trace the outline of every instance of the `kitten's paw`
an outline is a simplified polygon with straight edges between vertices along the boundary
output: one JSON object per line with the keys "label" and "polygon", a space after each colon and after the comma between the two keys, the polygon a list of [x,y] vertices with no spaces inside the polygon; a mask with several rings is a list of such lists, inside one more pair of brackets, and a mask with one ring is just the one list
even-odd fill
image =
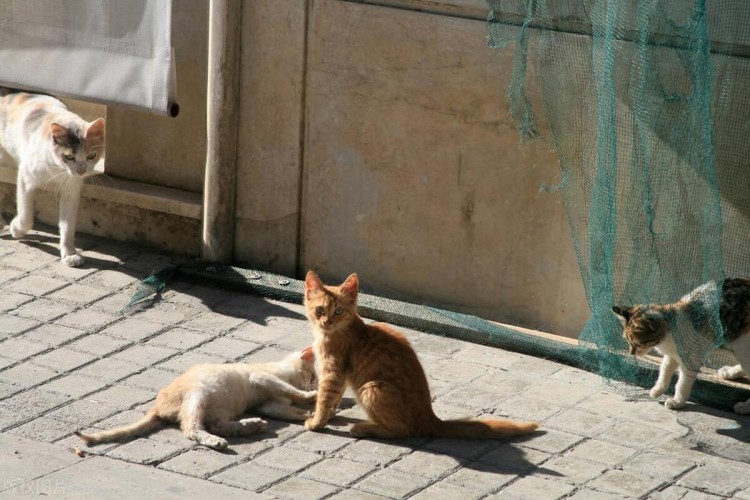
{"label": "kitten's paw", "polygon": [[65,264],[70,267],[78,267],[82,265],[85,261],[84,257],[76,253],[77,254],[66,255],[61,257],[61,261]]}
{"label": "kitten's paw", "polygon": [[728,380],[739,378],[746,374],[738,364],[737,366],[725,366],[721,368],[717,371],[718,376],[723,379]]}
{"label": "kitten's paw", "polygon": [[218,436],[211,435],[201,440],[200,444],[209,447],[213,449],[220,450],[227,448],[228,444],[227,440]]}
{"label": "kitten's paw", "polygon": [[664,394],[665,390],[665,388],[664,388],[656,386],[651,389],[649,394],[651,399],[657,399],[662,395]]}
{"label": "kitten's paw", "polygon": [[304,402],[307,403],[313,403],[316,401],[318,392],[315,390],[311,391],[308,391],[304,392]]}
{"label": "kitten's paw", "polygon": [[267,422],[259,418],[246,418],[239,421],[242,425],[244,429],[244,434],[254,434],[262,432],[266,430],[267,426]]}
{"label": "kitten's paw", "polygon": [[318,419],[313,416],[313,417],[307,419],[304,424],[306,429],[310,431],[318,431],[324,428],[326,423]]}
{"label": "kitten's paw", "polygon": [[665,407],[672,410],[676,410],[681,408],[685,406],[685,402],[683,401],[678,400],[674,398],[670,397],[665,402]]}
{"label": "kitten's paw", "polygon": [[746,401],[735,404],[734,409],[735,413],[739,414],[744,415],[750,414],[750,400]]}
{"label": "kitten's paw", "polygon": [[11,222],[9,227],[11,235],[14,239],[18,239],[24,237],[32,227],[22,224],[18,217],[15,217]]}

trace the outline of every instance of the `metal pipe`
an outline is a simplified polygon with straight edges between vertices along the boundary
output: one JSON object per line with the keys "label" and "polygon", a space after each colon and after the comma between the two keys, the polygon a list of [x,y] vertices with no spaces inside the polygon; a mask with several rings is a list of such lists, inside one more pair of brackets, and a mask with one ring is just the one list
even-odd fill
{"label": "metal pipe", "polygon": [[241,16],[242,0],[211,0],[209,10],[208,71],[207,94],[207,145],[203,201],[203,223],[201,256],[204,261],[227,264],[232,261],[234,250],[234,236],[238,131]]}

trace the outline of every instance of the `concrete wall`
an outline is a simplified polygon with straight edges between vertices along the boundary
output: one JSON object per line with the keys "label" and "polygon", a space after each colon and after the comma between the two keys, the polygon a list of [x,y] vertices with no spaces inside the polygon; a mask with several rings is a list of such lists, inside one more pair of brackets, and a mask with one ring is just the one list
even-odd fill
{"label": "concrete wall", "polygon": [[[560,173],[552,146],[544,143],[522,146],[508,115],[507,88],[512,54],[486,48],[485,0],[382,0],[378,5],[337,0],[257,0],[243,3],[235,261],[297,277],[312,268],[332,282],[358,271],[365,291],[476,314],[499,321],[570,336],[579,333],[588,313],[560,194],[539,194],[541,183],[555,184]],[[108,109],[107,171],[113,176],[200,194],[205,151],[205,73],[207,2],[175,1],[175,30],[180,116],[175,120],[122,109]],[[82,230],[198,255],[200,248],[199,220],[92,201],[83,205]]]}

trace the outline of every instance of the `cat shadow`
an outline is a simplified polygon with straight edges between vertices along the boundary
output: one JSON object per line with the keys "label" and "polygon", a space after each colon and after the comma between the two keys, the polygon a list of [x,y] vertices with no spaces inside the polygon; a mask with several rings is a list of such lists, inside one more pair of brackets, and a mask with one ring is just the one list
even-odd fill
{"label": "cat shadow", "polygon": [[[408,448],[414,451],[442,457],[450,457],[462,468],[484,473],[526,475],[535,474],[557,477],[565,477],[559,472],[533,463],[527,456],[527,452],[516,445],[546,434],[545,430],[537,430],[527,435],[500,439],[468,439],[434,438],[379,439],[371,438],[355,438],[351,435],[348,424],[360,423],[365,420],[347,416],[337,415],[330,422],[334,427],[326,427],[322,433],[356,440]],[[341,428],[346,424],[348,428]]]}
{"label": "cat shadow", "polygon": [[[694,433],[699,432],[709,436],[712,431],[721,436],[727,437],[743,443],[750,443],[750,418],[730,411],[701,405],[691,405],[680,410],[680,414],[684,416],[678,419],[679,423],[687,427]],[[734,420],[733,424],[724,423],[723,426],[718,428],[710,423],[706,423],[700,417],[703,415],[716,418],[722,421],[730,420]]]}

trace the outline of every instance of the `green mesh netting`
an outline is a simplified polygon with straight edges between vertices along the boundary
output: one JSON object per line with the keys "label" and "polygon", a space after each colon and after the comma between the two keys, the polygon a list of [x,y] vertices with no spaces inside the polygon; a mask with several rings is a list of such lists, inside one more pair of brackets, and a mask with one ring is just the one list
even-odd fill
{"label": "green mesh netting", "polygon": [[[612,305],[671,303],[708,280],[750,276],[750,252],[746,243],[750,228],[750,175],[746,174],[750,101],[748,49],[750,45],[750,3],[733,0],[657,0],[627,1],[488,0],[490,46],[516,51],[509,90],[511,116],[517,121],[523,141],[546,131],[559,152],[563,181],[561,187],[592,316],[578,339],[586,346],[583,363],[596,366],[603,375],[646,387],[653,383],[654,371],[628,358],[620,324],[611,312]],[[721,287],[704,297],[695,322],[709,324],[714,348],[723,343],[719,310]],[[692,399],[726,407],[746,396],[746,392],[703,384],[694,389]],[[683,360],[701,351],[701,341],[683,338],[676,345]],[[715,353],[706,362],[709,367],[736,362],[730,357]],[[531,77],[539,90],[534,96],[528,90]]]}

